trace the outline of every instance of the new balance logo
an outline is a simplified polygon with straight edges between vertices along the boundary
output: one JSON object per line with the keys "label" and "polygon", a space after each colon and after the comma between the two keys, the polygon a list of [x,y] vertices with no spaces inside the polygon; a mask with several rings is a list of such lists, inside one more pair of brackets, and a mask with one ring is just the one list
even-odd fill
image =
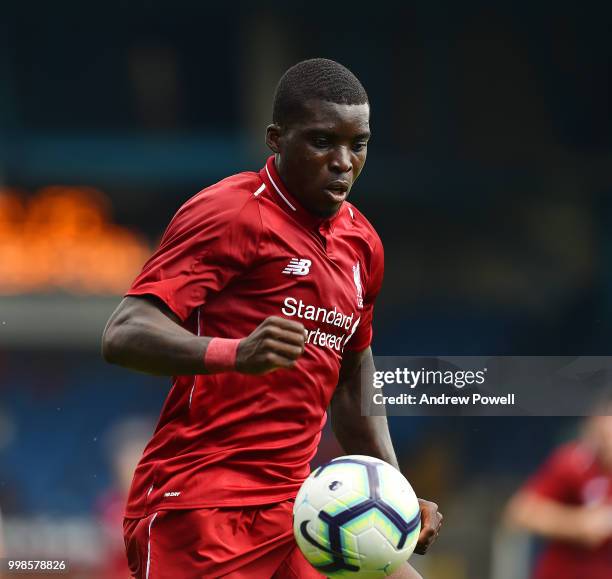
{"label": "new balance logo", "polygon": [[292,258],[287,266],[283,269],[282,273],[289,275],[303,276],[308,274],[310,270],[310,267],[312,264],[311,260],[307,259]]}
{"label": "new balance logo", "polygon": [[171,492],[166,492],[164,493],[164,497],[176,497],[180,496],[181,492],[179,491],[169,491]]}

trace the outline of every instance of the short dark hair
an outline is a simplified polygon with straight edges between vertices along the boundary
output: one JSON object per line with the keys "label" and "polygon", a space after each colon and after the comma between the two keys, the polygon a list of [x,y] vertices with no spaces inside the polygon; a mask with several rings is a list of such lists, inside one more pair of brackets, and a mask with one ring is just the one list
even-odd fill
{"label": "short dark hair", "polygon": [[316,58],[302,61],[289,68],[281,78],[276,88],[273,109],[273,122],[283,126],[292,120],[302,112],[304,103],[309,100],[317,99],[339,104],[364,104],[369,103],[367,94],[362,84],[350,70],[335,61],[323,58]]}

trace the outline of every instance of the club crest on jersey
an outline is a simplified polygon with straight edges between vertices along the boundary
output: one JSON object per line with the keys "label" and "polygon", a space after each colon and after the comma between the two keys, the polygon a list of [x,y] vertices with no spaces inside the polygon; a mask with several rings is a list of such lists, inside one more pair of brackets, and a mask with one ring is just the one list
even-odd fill
{"label": "club crest on jersey", "polygon": [[360,265],[358,261],[352,268],[353,272],[353,276],[354,282],[356,289],[357,307],[361,309],[363,306],[363,295],[361,279]]}
{"label": "club crest on jersey", "polygon": [[312,261],[308,259],[292,258],[289,262],[287,266],[283,269],[282,273],[288,275],[305,276],[310,272],[310,268],[312,264]]}

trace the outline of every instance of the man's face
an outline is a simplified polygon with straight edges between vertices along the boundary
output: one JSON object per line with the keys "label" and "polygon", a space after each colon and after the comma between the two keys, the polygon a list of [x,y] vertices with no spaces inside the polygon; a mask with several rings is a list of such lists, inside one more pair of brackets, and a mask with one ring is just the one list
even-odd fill
{"label": "man's face", "polygon": [[276,156],[276,166],[285,185],[305,208],[322,217],[331,217],[338,211],[360,173],[366,160],[369,135],[369,104],[353,105],[338,104],[320,100],[312,100],[305,103],[302,114],[288,126],[281,127],[274,125],[268,126],[266,142]]}

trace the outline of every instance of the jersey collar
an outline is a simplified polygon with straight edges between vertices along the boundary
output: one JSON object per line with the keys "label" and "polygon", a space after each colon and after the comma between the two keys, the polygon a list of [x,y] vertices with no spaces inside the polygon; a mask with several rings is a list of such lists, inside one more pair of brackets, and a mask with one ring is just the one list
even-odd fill
{"label": "jersey collar", "polygon": [[260,172],[260,176],[279,206],[281,206],[287,213],[291,215],[306,228],[317,230],[326,229],[333,232],[334,224],[345,209],[344,202],[338,211],[332,218],[322,218],[313,214],[302,206],[288,191],[277,172],[275,164],[275,156],[270,156],[265,165]]}

